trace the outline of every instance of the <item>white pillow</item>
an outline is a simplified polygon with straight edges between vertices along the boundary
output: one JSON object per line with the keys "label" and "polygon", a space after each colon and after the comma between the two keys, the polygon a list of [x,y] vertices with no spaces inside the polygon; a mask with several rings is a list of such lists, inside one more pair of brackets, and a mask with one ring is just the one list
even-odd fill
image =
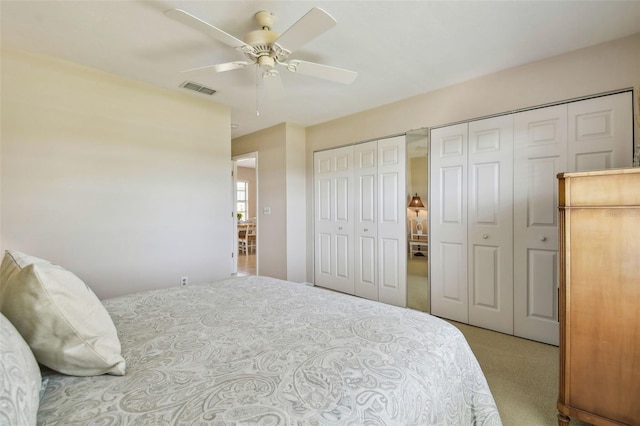
{"label": "white pillow", "polygon": [[7,318],[0,314],[0,425],[35,425],[39,406],[41,383],[41,375],[39,367],[30,349],[27,344],[19,333]]}
{"label": "white pillow", "polygon": [[121,348],[116,329],[110,316],[100,301],[86,284],[68,270],[38,258],[14,251],[7,251],[0,267],[0,310],[11,322],[30,346],[38,362],[61,373],[80,376],[88,376],[104,374],[125,375],[125,361],[121,355]]}

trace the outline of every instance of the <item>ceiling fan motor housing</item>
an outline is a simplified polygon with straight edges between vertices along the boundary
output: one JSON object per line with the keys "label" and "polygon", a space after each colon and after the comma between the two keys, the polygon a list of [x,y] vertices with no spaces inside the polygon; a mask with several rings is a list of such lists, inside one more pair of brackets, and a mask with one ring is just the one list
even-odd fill
{"label": "ceiling fan motor housing", "polygon": [[256,22],[260,28],[269,30],[272,28],[276,18],[275,15],[270,12],[266,11],[259,11],[253,16]]}
{"label": "ceiling fan motor housing", "polygon": [[272,68],[275,64],[274,58],[276,55],[272,48],[273,44],[278,38],[280,34],[267,30],[256,30],[248,33],[244,38],[244,42],[250,45],[254,48],[254,52],[246,54],[250,59],[255,60],[262,66],[266,65],[270,62]]}

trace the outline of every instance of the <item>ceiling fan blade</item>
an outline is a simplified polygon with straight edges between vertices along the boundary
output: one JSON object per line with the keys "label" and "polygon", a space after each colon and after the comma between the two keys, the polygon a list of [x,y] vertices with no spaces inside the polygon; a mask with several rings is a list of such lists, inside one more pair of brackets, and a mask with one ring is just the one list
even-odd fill
{"label": "ceiling fan blade", "polygon": [[250,64],[245,61],[235,61],[233,62],[224,63],[220,64],[211,65],[180,71],[183,73],[199,71],[203,70],[212,69],[218,73],[232,70],[245,68]]}
{"label": "ceiling fan blade", "polygon": [[290,60],[287,65],[287,69],[292,72],[300,74],[323,79],[345,84],[351,84],[357,77],[357,72],[316,63],[298,60]]}
{"label": "ceiling fan blade", "polygon": [[274,70],[263,72],[263,82],[267,96],[271,100],[277,100],[282,98],[286,95],[283,87],[282,80],[278,71]]}
{"label": "ceiling fan blade", "polygon": [[313,8],[282,34],[275,42],[282,48],[292,52],[296,50],[313,39],[330,29],[336,25],[336,20],[326,12],[319,8]]}
{"label": "ceiling fan blade", "polygon": [[241,40],[206,22],[180,9],[171,9],[164,12],[166,16],[195,29],[214,38],[219,41],[232,47],[242,50],[254,51],[253,47],[247,44]]}

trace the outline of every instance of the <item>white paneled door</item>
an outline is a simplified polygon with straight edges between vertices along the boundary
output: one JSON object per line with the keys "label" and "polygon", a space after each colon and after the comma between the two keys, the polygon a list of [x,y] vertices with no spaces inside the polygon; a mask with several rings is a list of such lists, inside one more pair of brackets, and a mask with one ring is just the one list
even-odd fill
{"label": "white paneled door", "polygon": [[431,130],[430,171],[430,192],[431,206],[429,212],[431,224],[429,232],[430,247],[429,252],[431,271],[431,314],[462,322],[468,324],[467,228],[467,170],[468,124],[455,125]]}
{"label": "white paneled door", "polygon": [[468,135],[468,223],[469,323],[475,325],[509,334],[513,334],[513,204],[512,200],[513,188],[513,119],[510,115],[469,122]]}
{"label": "white paneled door", "polygon": [[606,96],[570,103],[568,105],[568,171],[589,171],[628,167],[632,166],[633,152],[633,116],[633,105],[632,92],[626,92],[618,94]]}
{"label": "white paneled door", "polygon": [[378,158],[377,141],[359,144],[354,147],[355,212],[355,295],[373,300],[378,300],[377,260],[377,202]]}
{"label": "white paneled door", "polygon": [[558,186],[556,176],[567,168],[567,104],[518,113],[514,115],[514,260],[514,271],[514,335],[551,344],[558,345]]}
{"label": "white paneled door", "polygon": [[630,167],[633,159],[633,109],[631,92],[624,92],[435,129],[431,130],[430,177],[431,205],[430,212],[431,312],[435,315],[555,345],[559,344],[558,321],[558,173]]}
{"label": "white paneled door", "polygon": [[632,165],[632,92],[616,94],[518,113],[514,115],[514,266],[514,335],[556,345],[559,343],[558,321],[558,183],[556,177],[559,172],[588,171],[628,167]]}
{"label": "white paneled door", "polygon": [[377,225],[378,245],[378,255],[377,260],[379,296],[378,301],[402,307],[406,307],[406,278],[407,274],[406,233],[405,167],[406,161],[406,145],[404,136],[399,136],[378,141],[378,221]]}
{"label": "white paneled door", "polygon": [[315,165],[315,280],[317,285],[350,294],[354,294],[354,259],[353,180],[353,147],[346,147],[317,153],[314,157]]}
{"label": "white paneled door", "polygon": [[315,284],[323,287],[398,306],[406,307],[406,218],[405,183],[406,144],[404,136],[400,136],[314,153],[315,215]]}

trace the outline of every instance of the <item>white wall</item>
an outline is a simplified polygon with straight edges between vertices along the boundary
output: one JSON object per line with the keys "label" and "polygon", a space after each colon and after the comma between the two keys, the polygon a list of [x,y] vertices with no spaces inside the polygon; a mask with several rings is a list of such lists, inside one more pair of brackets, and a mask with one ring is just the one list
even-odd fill
{"label": "white wall", "polygon": [[[412,129],[437,126],[538,105],[621,89],[635,87],[635,95],[637,99],[640,82],[640,33],[632,36],[513,68],[380,107],[307,128],[306,178],[307,192],[307,250],[310,255],[307,261],[307,279],[311,282],[313,275],[313,207],[313,151],[320,150],[406,132]],[[635,144],[640,145],[640,119],[636,119]],[[428,79],[428,69],[424,76]]]}
{"label": "white wall", "polygon": [[2,48],[2,139],[1,248],[22,251],[59,263],[77,274],[102,298],[143,290],[178,285],[181,276],[188,275],[190,282],[207,281],[230,276],[232,266],[230,254],[232,250],[230,116],[228,109],[198,97],[158,88],[89,68],[20,51]]}

